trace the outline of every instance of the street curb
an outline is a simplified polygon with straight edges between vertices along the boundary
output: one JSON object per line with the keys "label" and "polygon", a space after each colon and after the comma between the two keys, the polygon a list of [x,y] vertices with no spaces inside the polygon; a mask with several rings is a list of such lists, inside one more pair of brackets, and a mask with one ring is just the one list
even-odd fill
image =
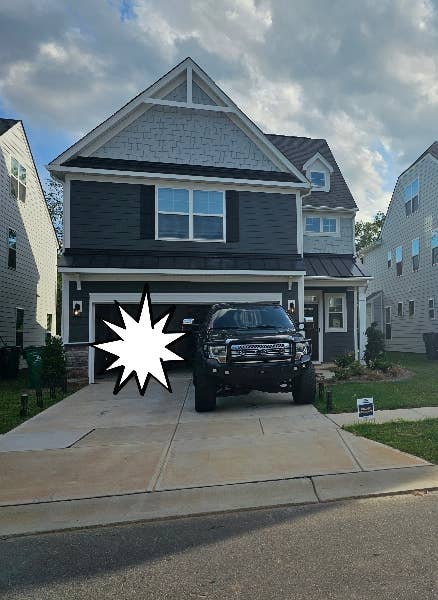
{"label": "street curb", "polygon": [[345,500],[352,500],[410,494],[416,492],[438,491],[438,466],[432,465],[334,475],[326,475],[283,480],[193,488],[178,490],[134,493],[126,495],[6,506],[0,507],[0,538],[5,539],[30,535],[140,523],[254,510],[321,504]]}

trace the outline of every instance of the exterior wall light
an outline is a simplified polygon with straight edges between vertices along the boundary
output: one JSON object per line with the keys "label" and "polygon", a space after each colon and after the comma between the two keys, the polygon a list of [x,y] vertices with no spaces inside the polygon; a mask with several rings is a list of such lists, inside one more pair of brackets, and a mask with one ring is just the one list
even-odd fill
{"label": "exterior wall light", "polygon": [[82,301],[73,301],[73,315],[74,317],[78,317],[81,316],[82,312]]}

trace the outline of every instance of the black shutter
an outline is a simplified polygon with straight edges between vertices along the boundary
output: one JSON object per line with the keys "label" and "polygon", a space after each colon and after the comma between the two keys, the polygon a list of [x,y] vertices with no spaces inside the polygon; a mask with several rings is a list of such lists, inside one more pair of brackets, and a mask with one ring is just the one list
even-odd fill
{"label": "black shutter", "polygon": [[140,185],[140,238],[147,239],[155,239],[155,186]]}
{"label": "black shutter", "polygon": [[230,190],[226,192],[226,242],[239,242],[239,193],[234,190]]}

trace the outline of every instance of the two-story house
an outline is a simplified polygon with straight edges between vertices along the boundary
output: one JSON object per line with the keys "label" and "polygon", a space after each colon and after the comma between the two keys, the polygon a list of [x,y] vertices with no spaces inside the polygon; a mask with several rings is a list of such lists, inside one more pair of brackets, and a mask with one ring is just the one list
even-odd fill
{"label": "two-story house", "polygon": [[367,292],[367,323],[376,322],[384,333],[387,350],[423,353],[425,349],[422,334],[426,332],[438,332],[438,142],[434,142],[414,163],[399,176],[388,209],[387,215],[379,238],[375,245],[364,253],[363,262],[366,269],[373,277]]}
{"label": "two-story house", "polygon": [[192,59],[188,58],[86,135],[47,166],[53,175],[64,182],[64,252],[59,267],[63,277],[63,308],[62,335],[70,354],[76,358],[78,369],[87,363],[90,382],[103,367],[96,352],[86,344],[109,334],[101,320],[115,318],[114,299],[135,312],[144,283],[148,282],[156,315],[172,304],[177,305],[173,326],[179,327],[183,316],[196,316],[207,306],[220,301],[275,301],[288,308],[299,322],[306,318],[314,343],[314,360],[327,361],[346,351],[362,352],[365,323],[365,293],[367,278],[354,259],[354,219],[357,208],[326,141],[264,134]]}
{"label": "two-story house", "polygon": [[57,253],[58,245],[25,131],[22,122],[18,120],[0,118],[0,345],[19,346],[44,345],[47,334],[54,334],[56,330]]}

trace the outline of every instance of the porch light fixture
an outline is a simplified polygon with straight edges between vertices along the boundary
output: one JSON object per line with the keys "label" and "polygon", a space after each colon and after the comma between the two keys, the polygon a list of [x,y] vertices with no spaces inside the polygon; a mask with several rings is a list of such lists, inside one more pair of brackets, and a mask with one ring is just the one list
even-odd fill
{"label": "porch light fixture", "polygon": [[81,316],[82,312],[82,301],[73,301],[73,315],[74,317],[78,317]]}

